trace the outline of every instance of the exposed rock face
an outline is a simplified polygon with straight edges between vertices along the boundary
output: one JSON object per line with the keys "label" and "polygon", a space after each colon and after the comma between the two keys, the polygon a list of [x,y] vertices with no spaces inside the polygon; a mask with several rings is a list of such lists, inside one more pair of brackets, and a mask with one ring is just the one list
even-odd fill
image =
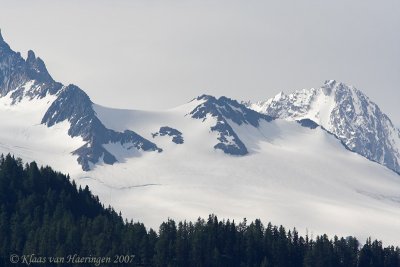
{"label": "exposed rock face", "polygon": [[261,114],[250,109],[234,100],[224,97],[217,99],[214,96],[202,95],[195,100],[199,101],[203,101],[203,103],[197,106],[190,114],[192,118],[205,120],[209,117],[212,117],[216,119],[216,124],[211,127],[211,131],[218,133],[218,142],[213,148],[222,150],[224,153],[234,155],[245,155],[249,153],[246,147],[235,132],[230,125],[230,123],[234,123],[238,125],[248,124],[258,128],[260,120],[271,121],[271,117],[267,115]]}
{"label": "exposed rock face", "polygon": [[78,155],[78,161],[84,171],[89,171],[90,167],[101,160],[106,164],[113,164],[117,162],[116,157],[104,148],[103,145],[111,143],[129,144],[130,149],[134,148],[145,151],[162,151],[156,145],[132,131],[117,132],[113,130],[107,129],[97,117],[92,107],[93,104],[87,94],[75,85],[63,86],[61,83],[55,82],[48,72],[44,63],[40,58],[36,57],[33,51],[29,51],[26,60],[21,57],[20,53],[14,52],[4,40],[0,32],[0,98],[9,95],[14,105],[26,98],[30,100],[37,98],[42,98],[49,94],[57,97],[45,113],[41,123],[51,127],[60,122],[67,120],[71,124],[67,134],[73,137],[80,136],[87,143],[71,153]]}
{"label": "exposed rock face", "polygon": [[117,161],[116,157],[106,150],[102,145],[110,143],[130,144],[130,147],[146,151],[162,151],[156,145],[132,131],[127,130],[123,132],[117,132],[113,130],[107,129],[97,117],[95,112],[92,107],[93,104],[87,94],[75,85],[69,85],[63,89],[47,111],[41,122],[49,127],[63,121],[68,120],[70,124],[68,134],[73,137],[80,136],[88,143],[73,152],[75,154],[79,156],[78,161],[86,171],[90,169],[90,163],[95,164],[101,159],[105,164],[113,164]]}
{"label": "exposed rock face", "polygon": [[176,144],[183,144],[184,142],[184,140],[181,132],[176,129],[166,126],[160,127],[160,130],[157,132],[152,134],[153,138],[157,137],[158,136],[171,136],[172,138],[172,142],[174,142]]}
{"label": "exposed rock face", "polygon": [[288,95],[281,93],[269,100],[253,104],[249,104],[250,107],[257,111],[273,117],[291,120],[309,119],[320,125],[333,134],[339,139],[351,150],[371,160],[379,163],[400,174],[400,131],[396,129],[390,119],[382,112],[378,106],[359,90],[351,86],[332,80],[326,82],[320,89],[300,90]]}
{"label": "exposed rock face", "polygon": [[47,93],[54,94],[58,92],[62,88],[62,84],[54,81],[48,72],[43,61],[40,58],[36,57],[33,51],[29,51],[27,59],[23,59],[20,53],[14,52],[4,40],[0,32],[0,98],[12,92],[11,96],[14,101],[14,103],[19,101],[24,97],[28,97],[32,99],[36,97],[43,98]]}

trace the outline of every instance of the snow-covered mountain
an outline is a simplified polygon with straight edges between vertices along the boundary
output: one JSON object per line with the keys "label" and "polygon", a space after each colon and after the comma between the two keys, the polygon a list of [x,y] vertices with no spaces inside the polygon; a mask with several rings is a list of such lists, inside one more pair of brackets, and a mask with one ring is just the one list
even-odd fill
{"label": "snow-covered mountain", "polygon": [[146,151],[156,151],[160,152],[163,151],[153,143],[132,131],[127,129],[122,132],[117,132],[107,128],[103,124],[98,118],[95,112],[92,108],[93,104],[87,94],[79,88],[73,85],[69,85],[57,92],[57,97],[50,106],[44,115],[41,123],[51,127],[63,121],[68,121],[70,125],[68,134],[73,137],[80,136],[86,143],[72,153],[78,155],[78,161],[82,166],[83,170],[87,171],[91,169],[91,165],[98,163],[100,161],[107,164],[113,164],[117,162],[115,156],[102,146],[110,143],[119,144],[122,146],[128,146],[130,150],[134,148]]}
{"label": "snow-covered mountain", "polygon": [[277,118],[292,120],[310,119],[326,129],[340,140],[351,150],[371,160],[379,163],[400,174],[400,132],[393,124],[387,115],[384,114],[377,105],[373,102],[362,92],[353,87],[333,80],[328,80],[321,88],[306,90],[307,89],[300,90],[288,95],[281,92],[273,98],[266,101],[255,103],[247,103],[249,107],[258,112]]}
{"label": "snow-covered mountain", "polygon": [[73,85],[64,86],[60,83],[55,82],[48,72],[43,61],[35,56],[34,51],[29,51],[27,59],[23,59],[19,53],[14,52],[4,40],[0,32],[0,96],[10,99],[12,105],[17,105],[25,99],[31,100],[33,106],[38,100],[53,96],[53,100],[43,115],[41,123],[51,127],[63,121],[69,121],[68,135],[75,137],[79,136],[86,143],[70,153],[78,156],[78,161],[82,168],[86,171],[90,170],[90,166],[100,161],[109,164],[113,164],[117,161],[114,155],[113,155],[103,148],[103,145],[110,143],[119,143],[123,146],[127,146],[147,151],[161,151],[156,145],[136,134],[135,132],[128,130],[121,132],[116,132],[105,127],[97,117],[92,107],[93,104],[87,94],[77,86]]}
{"label": "snow-covered mountain", "polygon": [[[62,85],[52,79],[42,60],[30,51],[26,60],[6,44],[0,35],[0,153],[11,153],[27,161],[34,160],[41,164],[46,164],[67,173],[81,185],[89,185],[106,205],[110,204],[129,217],[154,227],[169,217],[194,220],[199,216],[205,217],[210,213],[239,220],[245,217],[249,219],[257,218],[316,233],[355,235],[360,238],[371,236],[382,239],[391,244],[399,244],[400,238],[394,234],[400,232],[400,176],[383,166],[391,167],[390,161],[377,160],[390,156],[388,150],[398,148],[398,133],[391,128],[390,120],[359,91],[350,90],[358,95],[361,102],[350,101],[338,92],[348,87],[330,81],[321,89],[301,91],[283,102],[283,95],[263,104],[247,106],[226,97],[200,96],[178,107],[163,111],[128,110],[109,108],[93,103],[85,92],[75,85]],[[355,137],[369,138],[370,134],[389,139],[369,146],[366,141],[356,141]],[[349,152],[362,145],[378,158],[367,159],[369,154]],[[337,128],[336,132],[329,128],[331,124]]]}

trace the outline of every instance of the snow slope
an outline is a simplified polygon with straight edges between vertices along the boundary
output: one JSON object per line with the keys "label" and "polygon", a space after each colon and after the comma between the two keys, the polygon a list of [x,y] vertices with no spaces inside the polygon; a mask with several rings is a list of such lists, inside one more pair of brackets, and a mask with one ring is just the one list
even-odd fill
{"label": "snow slope", "polygon": [[[0,130],[0,153],[11,153],[17,157],[21,157],[25,161],[38,161],[42,164],[47,165],[64,172],[80,172],[80,168],[76,160],[77,156],[73,156],[70,152],[83,144],[82,138],[78,137],[73,138],[68,135],[69,123],[65,122],[56,125],[55,127],[49,128],[41,123],[42,118],[44,113],[57,96],[49,95],[43,98],[33,98],[35,99],[24,98],[17,104],[12,104],[13,100],[9,94],[0,99],[0,119],[1,123]],[[33,82],[27,82],[26,87],[32,86]]]}
{"label": "snow slope", "polygon": [[[212,151],[207,144],[213,144],[216,135],[208,130],[213,121],[200,122],[185,115],[194,107],[192,102],[180,107],[163,112],[116,110],[95,106],[96,113],[106,126],[116,130],[124,128],[133,129],[165,150],[159,154],[150,153],[137,157],[128,158],[124,163],[112,166],[106,165],[98,165],[91,171],[78,178],[81,183],[87,183],[101,195],[101,199],[121,210],[129,217],[137,219],[155,227],[168,217],[194,220],[199,216],[205,216],[213,212],[225,218],[234,218],[239,221],[244,217],[251,219],[258,218],[291,227],[295,226],[303,232],[307,230],[315,234],[327,233],[345,235],[356,235],[362,240],[370,236],[382,239],[389,244],[400,244],[400,212],[400,177],[386,168],[344,148],[340,141],[320,128],[314,129],[303,127],[298,123],[281,120],[270,122],[262,122],[259,128],[248,125],[239,126],[231,123],[235,131],[250,150],[249,155],[241,157],[229,156],[219,151]],[[173,144],[165,137],[152,138],[150,133],[165,125],[173,127],[182,132],[185,140],[184,145]]]}

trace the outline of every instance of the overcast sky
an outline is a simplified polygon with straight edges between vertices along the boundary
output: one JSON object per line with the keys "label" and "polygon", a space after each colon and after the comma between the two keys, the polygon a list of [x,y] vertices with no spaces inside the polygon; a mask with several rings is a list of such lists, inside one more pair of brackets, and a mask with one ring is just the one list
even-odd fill
{"label": "overcast sky", "polygon": [[241,100],[264,100],[281,91],[288,93],[297,89],[319,87],[326,79],[334,79],[351,84],[362,90],[388,114],[396,124],[400,126],[400,114],[398,106],[400,102],[400,0],[337,0],[333,1],[313,0],[285,0],[267,1],[245,0],[239,1],[193,0],[70,0],[66,1],[48,0],[0,0],[0,25],[4,37],[14,50],[20,51],[25,55],[30,48],[43,59],[54,78],[66,84],[73,83],[78,85],[88,93],[94,102],[108,106],[135,109],[163,109],[180,105],[201,94],[224,95]]}

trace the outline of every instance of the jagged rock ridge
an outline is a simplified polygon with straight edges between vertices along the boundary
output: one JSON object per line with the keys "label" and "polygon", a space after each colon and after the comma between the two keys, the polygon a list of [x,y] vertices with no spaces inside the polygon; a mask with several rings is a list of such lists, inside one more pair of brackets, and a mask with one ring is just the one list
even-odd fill
{"label": "jagged rock ridge", "polygon": [[245,155],[249,153],[245,145],[229,124],[229,120],[237,125],[248,124],[258,128],[260,120],[271,121],[272,119],[270,116],[258,113],[233,100],[226,97],[221,97],[217,99],[215,97],[207,95],[203,95],[194,100],[204,102],[200,104],[190,113],[191,117],[197,119],[206,120],[208,115],[216,119],[216,124],[211,127],[211,132],[218,132],[218,142],[213,148],[222,150],[224,153],[234,155]]}
{"label": "jagged rock ridge", "polygon": [[130,144],[129,149],[134,148],[145,151],[156,151],[160,152],[163,151],[153,143],[142,137],[133,131],[127,130],[123,132],[119,132],[106,128],[97,117],[92,106],[93,104],[87,94],[77,86],[73,85],[64,86],[54,80],[48,72],[44,63],[40,58],[36,57],[33,51],[29,51],[26,60],[22,58],[21,54],[13,51],[10,47],[4,40],[0,31],[0,98],[9,94],[12,100],[12,104],[16,104],[24,98],[32,99],[37,98],[42,98],[49,94],[57,97],[44,115],[41,123],[51,127],[60,122],[67,120],[71,124],[68,133],[71,137],[79,136],[87,143],[73,152],[70,152],[78,156],[78,161],[84,171],[88,171],[95,164],[101,160],[106,164],[113,164],[117,161],[116,157],[104,148],[103,145],[110,143]]}
{"label": "jagged rock ridge", "polygon": [[332,80],[328,80],[321,88],[315,89],[306,89],[300,90],[288,95],[281,93],[273,98],[266,101],[247,105],[253,109],[273,117],[290,120],[310,119],[317,123],[333,134],[347,146],[351,150],[371,160],[379,163],[400,174],[400,131],[396,129],[388,116],[383,113],[377,105],[373,102],[361,91],[351,86]]}
{"label": "jagged rock ridge", "polygon": [[11,97],[14,103],[21,100],[25,95],[31,99],[37,97],[42,98],[47,94],[55,94],[62,88],[62,84],[54,81],[48,72],[43,61],[39,58],[35,56],[34,52],[29,50],[27,60],[23,59],[20,53],[14,52],[4,40],[0,32],[0,98],[11,92]]}
{"label": "jagged rock ridge", "polygon": [[120,143],[121,145],[129,143],[132,147],[146,151],[156,151],[160,152],[163,151],[153,143],[144,138],[132,131],[128,130],[121,132],[117,132],[113,130],[107,129],[97,117],[92,107],[93,104],[87,94],[75,85],[69,85],[63,89],[44,115],[41,123],[45,124],[49,127],[63,121],[68,120],[70,124],[68,134],[73,137],[78,136],[82,137],[86,144],[72,153],[78,155],[78,161],[82,166],[85,171],[90,170],[90,163],[95,164],[102,158],[102,161],[107,164],[113,164],[117,161],[116,157],[106,150],[102,145],[110,143]]}

